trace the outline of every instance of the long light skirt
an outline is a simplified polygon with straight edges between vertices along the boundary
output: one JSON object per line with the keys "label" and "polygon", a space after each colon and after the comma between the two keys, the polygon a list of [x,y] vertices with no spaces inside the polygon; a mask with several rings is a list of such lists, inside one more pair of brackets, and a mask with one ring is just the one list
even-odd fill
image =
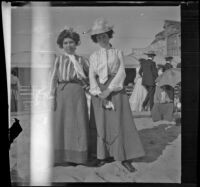
{"label": "long light skirt", "polygon": [[[111,100],[114,105],[116,110],[110,110],[102,108],[102,100],[98,97],[92,96],[92,107],[94,111],[94,117],[96,125],[97,131],[97,159],[104,159],[108,157],[114,157],[114,159],[120,161],[127,160],[143,156],[145,155],[142,143],[141,142],[134,122],[129,103],[128,97],[124,89],[122,91],[112,94]],[[110,81],[108,81],[106,85],[98,85],[102,90],[106,89]]]}
{"label": "long light skirt", "polygon": [[147,90],[146,89],[142,84],[142,78],[138,78],[137,82],[136,83],[132,93],[129,99],[130,104],[132,112],[133,111],[142,111],[142,105],[145,99],[147,94]]}

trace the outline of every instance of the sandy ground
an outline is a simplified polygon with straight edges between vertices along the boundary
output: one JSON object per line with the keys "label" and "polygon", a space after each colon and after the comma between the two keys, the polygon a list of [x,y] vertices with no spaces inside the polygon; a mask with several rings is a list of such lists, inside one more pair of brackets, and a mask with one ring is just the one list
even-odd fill
{"label": "sandy ground", "polygon": [[139,131],[142,141],[146,151],[146,156],[142,158],[135,160],[133,164],[137,170],[137,171],[133,173],[129,173],[118,161],[106,164],[104,166],[97,168],[93,168],[84,166],[68,167],[63,167],[59,166],[54,168],[53,173],[53,182],[120,182],[157,183],[180,183],[181,175],[181,127],[164,121],[153,123],[150,117],[135,118],[136,127]]}
{"label": "sandy ground", "polygon": [[[75,167],[70,166],[66,167],[58,166],[53,168],[53,173],[52,182],[58,183],[63,182],[117,182],[158,183],[181,183],[181,125],[175,125],[175,123],[171,123],[164,121],[153,123],[149,113],[133,113],[135,123],[137,128],[146,152],[146,156],[139,159],[135,159],[133,163],[134,166],[137,170],[133,173],[129,173],[120,163],[116,161],[111,163],[106,164],[101,167],[88,167],[79,165]],[[27,175],[29,168],[28,166],[30,154],[27,151],[29,147],[28,137],[30,137],[30,133],[28,129],[25,125],[29,118],[22,120],[23,132],[18,138],[18,142],[13,144],[10,152],[11,162],[11,167],[15,168],[11,172],[13,181],[17,180],[22,182],[27,180]],[[20,177],[16,177],[16,172],[16,167]],[[21,146],[17,148],[17,155],[15,154],[17,145]],[[16,163],[17,158],[17,166],[15,167]]]}

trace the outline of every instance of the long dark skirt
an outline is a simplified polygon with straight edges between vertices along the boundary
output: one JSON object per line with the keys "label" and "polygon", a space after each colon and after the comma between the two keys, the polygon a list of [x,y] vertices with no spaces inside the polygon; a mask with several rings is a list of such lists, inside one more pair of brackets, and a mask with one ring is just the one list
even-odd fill
{"label": "long dark skirt", "polygon": [[163,120],[166,120],[170,122],[173,121],[173,117],[174,105],[173,101],[174,99],[174,90],[173,88],[168,86],[165,90],[167,94],[167,95],[171,101],[172,102],[160,103],[161,99],[161,92],[164,90],[157,86],[156,85],[156,89],[154,97],[154,104],[151,112],[152,116],[152,120],[155,122]]}
{"label": "long dark skirt", "polygon": [[17,112],[18,110],[18,101],[17,97],[18,91],[14,89],[11,89],[11,112]]}
{"label": "long dark skirt", "polygon": [[[120,161],[127,160],[139,157],[144,156],[144,150],[137,131],[133,118],[127,94],[124,90],[117,92],[113,92],[111,96],[111,100],[115,106],[115,110],[110,110],[103,107],[102,99],[98,97],[92,96],[92,107],[94,111],[94,117],[96,125],[97,131],[97,159],[104,159],[108,157],[114,157],[114,159]],[[101,90],[105,90],[108,86],[112,78],[104,85],[98,83]]]}
{"label": "long dark skirt", "polygon": [[89,122],[88,117],[88,113],[87,102],[84,90],[79,84],[73,83],[65,84],[59,84],[56,94],[56,106],[55,111],[53,116],[54,124],[54,146],[55,152],[54,156],[55,160],[55,163],[71,162],[78,163],[85,163],[88,158],[88,131],[89,129],[88,124]]}
{"label": "long dark skirt", "polygon": [[22,102],[20,94],[17,88],[17,85],[16,84],[12,84],[11,87],[11,112],[18,112],[22,110]]}
{"label": "long dark skirt", "polygon": [[173,121],[173,116],[174,104],[172,103],[154,103],[154,105],[151,112],[152,116],[152,120],[155,122],[162,120],[165,120],[170,122]]}

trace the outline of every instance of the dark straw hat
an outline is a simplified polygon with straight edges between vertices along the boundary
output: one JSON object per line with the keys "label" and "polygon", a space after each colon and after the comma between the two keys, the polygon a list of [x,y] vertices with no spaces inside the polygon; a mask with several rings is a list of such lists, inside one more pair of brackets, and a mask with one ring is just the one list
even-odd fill
{"label": "dark straw hat", "polygon": [[166,59],[164,60],[168,61],[173,59],[173,57],[172,56],[168,56],[164,58]]}
{"label": "dark straw hat", "polygon": [[151,51],[150,51],[146,53],[144,53],[144,54],[150,57],[155,56],[156,56],[155,52]]}

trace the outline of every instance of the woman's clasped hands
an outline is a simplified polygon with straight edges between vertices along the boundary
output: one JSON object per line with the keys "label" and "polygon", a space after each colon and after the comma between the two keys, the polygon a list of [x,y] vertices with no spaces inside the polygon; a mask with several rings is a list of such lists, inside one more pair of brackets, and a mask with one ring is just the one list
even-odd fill
{"label": "woman's clasped hands", "polygon": [[111,90],[109,89],[107,89],[105,90],[99,94],[99,96],[101,99],[105,99],[111,94]]}

